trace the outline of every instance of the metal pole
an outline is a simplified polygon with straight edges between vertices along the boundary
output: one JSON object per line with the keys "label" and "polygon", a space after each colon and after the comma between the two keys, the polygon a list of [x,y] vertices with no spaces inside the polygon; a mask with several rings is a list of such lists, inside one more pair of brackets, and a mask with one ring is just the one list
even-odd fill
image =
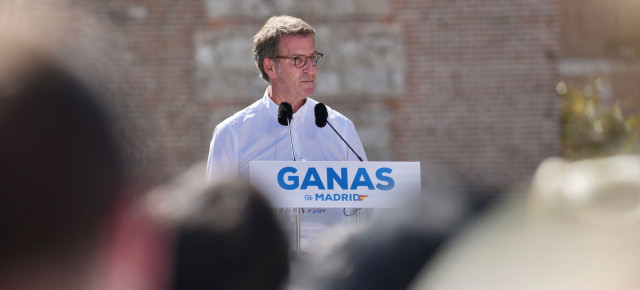
{"label": "metal pole", "polygon": [[291,130],[291,125],[289,121],[289,119],[287,119],[287,122],[289,131],[290,141],[292,156],[292,161],[296,161],[295,156],[293,144]]}
{"label": "metal pole", "polygon": [[[300,240],[301,236],[300,223],[300,208],[295,208],[296,224],[296,252],[299,257],[300,254]],[[292,161],[296,161],[295,156],[292,138],[291,129],[291,125],[290,120],[291,119],[287,118],[287,126],[289,130],[290,143],[291,147],[292,157]]]}
{"label": "metal pole", "polygon": [[300,240],[301,236],[300,221],[300,208],[295,208],[296,218],[296,252],[299,257],[300,253],[300,247],[301,243]]}

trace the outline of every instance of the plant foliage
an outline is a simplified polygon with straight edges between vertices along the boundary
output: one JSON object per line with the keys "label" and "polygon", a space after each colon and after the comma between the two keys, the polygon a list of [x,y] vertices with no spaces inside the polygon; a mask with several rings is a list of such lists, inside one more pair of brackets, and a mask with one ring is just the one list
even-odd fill
{"label": "plant foliage", "polygon": [[623,106],[632,106],[631,99],[627,99],[616,102],[612,105],[604,105],[599,95],[600,87],[600,80],[594,80],[582,90],[567,86],[562,82],[558,84],[556,88],[561,100],[561,137],[562,155],[571,160],[609,156],[617,154],[638,153],[638,134],[640,126],[640,114],[635,114],[625,117],[623,113]]}

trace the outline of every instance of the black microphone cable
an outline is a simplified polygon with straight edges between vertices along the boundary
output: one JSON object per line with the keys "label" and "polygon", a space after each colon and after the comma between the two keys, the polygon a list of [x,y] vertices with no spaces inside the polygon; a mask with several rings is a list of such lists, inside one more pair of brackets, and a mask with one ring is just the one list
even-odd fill
{"label": "black microphone cable", "polygon": [[325,105],[321,103],[318,103],[314,108],[316,121],[316,125],[321,128],[328,124],[333,130],[348,147],[356,156],[359,160],[359,161],[363,162],[363,160],[355,151],[349,144],[337,131],[331,124],[328,120],[328,113],[327,109]]}
{"label": "black microphone cable", "polygon": [[[356,156],[362,163],[363,160],[348,143],[337,131],[331,124],[328,120],[328,112],[326,107],[323,103],[319,103],[314,107],[315,115],[315,119],[316,125],[321,128],[325,127],[328,124],[333,130]],[[352,216],[356,214],[361,208],[355,208],[351,214],[346,213],[346,208],[343,208],[343,214],[346,216]]]}

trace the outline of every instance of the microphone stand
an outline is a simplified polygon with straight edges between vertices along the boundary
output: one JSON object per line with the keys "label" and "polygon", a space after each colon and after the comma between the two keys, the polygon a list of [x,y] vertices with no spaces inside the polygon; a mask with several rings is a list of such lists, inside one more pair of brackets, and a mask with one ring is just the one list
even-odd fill
{"label": "microphone stand", "polygon": [[[278,108],[278,123],[284,126],[288,126],[289,133],[292,157],[292,161],[296,161],[295,156],[291,127],[291,122],[293,114],[292,108],[290,104],[282,101]],[[300,239],[301,235],[300,218],[300,208],[292,208],[292,212],[295,212],[295,216],[296,230],[295,228],[296,236],[296,252],[299,257],[300,254],[300,246],[301,244]],[[286,124],[284,123],[286,119]]]}
{"label": "microphone stand", "polygon": [[348,147],[356,156],[359,160],[359,161],[363,162],[363,160],[355,151],[337,131],[331,124],[331,123],[327,121],[327,123],[333,130],[342,140]]}
{"label": "microphone stand", "polygon": [[[333,130],[342,140],[348,147],[356,156],[359,160],[359,161],[364,162],[363,160],[348,143],[337,131],[331,124],[331,123],[327,121],[326,123],[330,126]],[[356,210],[355,208],[356,220],[356,226],[359,227],[360,227],[361,223],[361,208],[357,208]]]}
{"label": "microphone stand", "polygon": [[[300,222],[301,224],[300,208],[294,208],[295,212],[296,231],[296,253],[299,257],[300,256],[301,236],[301,229]],[[292,155],[292,161],[296,161],[295,156],[292,138],[291,127],[290,121],[287,117],[287,124],[289,131],[290,140]]]}
{"label": "microphone stand", "polygon": [[[351,150],[362,163],[363,161],[363,160],[344,139],[331,124],[327,120],[327,123],[333,130],[344,142]],[[356,226],[359,227],[360,227],[361,223],[361,209],[359,208],[357,209],[356,210]]]}
{"label": "microphone stand", "polygon": [[[323,123],[328,124],[331,128],[340,138],[356,156],[360,160],[358,161],[364,162],[363,160],[355,151],[349,144],[337,131],[329,121],[328,123],[328,115],[327,110],[325,105],[319,102],[314,109],[316,117],[316,125],[319,127],[324,127]],[[356,217],[356,225],[359,227],[361,224],[361,208],[357,208],[355,211]],[[346,210],[343,207],[343,212],[346,216]],[[320,123],[319,120],[319,114],[320,116]]]}

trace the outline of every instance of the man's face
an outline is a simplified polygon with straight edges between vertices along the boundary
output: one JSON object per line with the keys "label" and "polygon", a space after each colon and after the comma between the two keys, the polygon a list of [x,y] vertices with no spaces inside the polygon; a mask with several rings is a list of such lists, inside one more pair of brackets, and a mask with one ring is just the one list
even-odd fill
{"label": "man's face", "polygon": [[[301,100],[313,94],[315,87],[317,71],[317,66],[314,66],[313,62],[310,58],[305,65],[300,68],[296,67],[294,59],[286,58],[279,58],[275,66],[276,69],[275,76],[271,78],[271,86],[280,94],[282,98],[290,100]],[[285,36],[280,39],[278,56],[285,57],[293,57],[302,55],[309,56],[316,52],[314,36]]]}

